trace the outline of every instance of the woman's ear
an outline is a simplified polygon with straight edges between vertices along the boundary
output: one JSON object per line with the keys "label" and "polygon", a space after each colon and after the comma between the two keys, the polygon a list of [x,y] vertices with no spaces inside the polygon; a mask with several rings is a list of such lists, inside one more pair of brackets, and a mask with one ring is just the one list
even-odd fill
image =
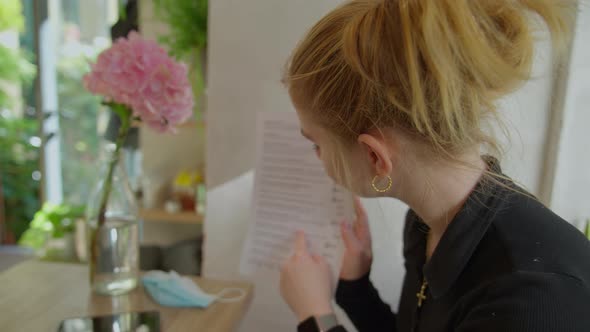
{"label": "woman's ear", "polygon": [[393,168],[393,152],[390,145],[385,140],[381,133],[375,134],[363,134],[359,135],[357,140],[360,145],[362,150],[366,155],[369,161],[370,166],[375,175],[382,176],[390,174]]}

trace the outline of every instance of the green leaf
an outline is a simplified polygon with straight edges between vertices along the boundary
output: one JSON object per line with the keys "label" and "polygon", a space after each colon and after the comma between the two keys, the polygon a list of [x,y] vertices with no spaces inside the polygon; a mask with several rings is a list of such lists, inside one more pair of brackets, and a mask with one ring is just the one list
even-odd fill
{"label": "green leaf", "polygon": [[44,247],[49,237],[49,233],[36,229],[27,229],[23,234],[19,240],[18,245],[24,246],[39,250]]}
{"label": "green leaf", "polygon": [[2,4],[0,6],[0,31],[11,29],[16,29],[20,31],[24,28],[24,17],[22,13],[22,5],[20,0],[2,0]]}
{"label": "green leaf", "polygon": [[208,0],[154,0],[156,17],[168,24],[170,32],[161,39],[170,47],[171,54],[180,58],[189,54],[195,49],[204,49],[207,44],[208,12]]}
{"label": "green leaf", "polygon": [[[39,189],[39,182],[32,179],[32,172],[38,170],[39,160],[39,149],[27,143],[31,137],[38,135],[38,123],[36,119],[22,118],[15,118],[0,114],[0,176],[2,183],[1,187],[5,205],[4,213],[8,229],[18,238],[25,232],[39,207],[38,193]],[[4,65],[0,61],[0,68]],[[43,227],[42,222],[38,227]]]}
{"label": "green leaf", "polygon": [[59,204],[57,205],[46,202],[43,206],[35,215],[29,226],[29,230],[34,231],[42,232],[50,235],[54,238],[58,238],[62,237],[67,233],[74,231],[75,225],[73,221],[84,216],[84,206],[73,206],[65,204]]}
{"label": "green leaf", "polygon": [[126,20],[127,16],[126,7],[124,2],[119,1],[119,19],[122,20]]}
{"label": "green leaf", "polygon": [[[31,56],[20,50],[14,50],[1,45],[0,46],[0,80],[15,83],[19,83],[30,84],[35,76],[36,68],[29,60]],[[12,105],[14,101],[3,91],[0,92],[0,107],[8,107]]]}
{"label": "green leaf", "polygon": [[130,108],[124,105],[116,103],[111,103],[110,106],[113,112],[115,112],[119,117],[122,121],[124,121],[129,118],[132,112]]}

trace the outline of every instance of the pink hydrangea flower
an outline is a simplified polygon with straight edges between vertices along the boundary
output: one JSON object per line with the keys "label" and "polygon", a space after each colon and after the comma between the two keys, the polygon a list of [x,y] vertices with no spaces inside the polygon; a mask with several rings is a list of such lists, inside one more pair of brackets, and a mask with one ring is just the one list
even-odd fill
{"label": "pink hydrangea flower", "polygon": [[175,61],[156,42],[144,39],[136,32],[132,31],[127,38],[118,38],[111,47],[100,53],[95,64],[91,64],[91,72],[84,76],[83,80],[85,88],[92,93],[104,97],[105,101],[127,105],[132,111],[134,117],[138,117],[149,126],[159,131],[173,131],[176,125],[184,122],[191,116],[194,103],[192,91],[188,78],[186,65]]}

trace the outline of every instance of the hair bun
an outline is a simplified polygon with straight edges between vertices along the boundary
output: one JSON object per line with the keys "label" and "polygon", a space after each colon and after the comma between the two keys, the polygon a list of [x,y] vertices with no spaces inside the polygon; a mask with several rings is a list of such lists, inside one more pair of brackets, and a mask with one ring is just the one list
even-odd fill
{"label": "hair bun", "polygon": [[353,139],[355,135],[372,127],[395,127],[419,137],[442,154],[449,155],[481,143],[495,143],[481,128],[484,117],[494,114],[496,100],[529,79],[533,58],[536,23],[542,22],[551,34],[557,55],[570,40],[571,18],[576,8],[574,0],[359,0],[346,3],[323,18],[309,33],[295,52],[290,65],[288,82],[296,83],[298,92],[308,109],[315,110],[323,123],[339,135]]}

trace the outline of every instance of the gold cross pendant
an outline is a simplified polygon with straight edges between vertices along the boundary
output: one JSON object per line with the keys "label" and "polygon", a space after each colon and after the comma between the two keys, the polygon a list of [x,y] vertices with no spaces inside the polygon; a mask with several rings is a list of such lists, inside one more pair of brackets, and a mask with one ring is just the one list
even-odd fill
{"label": "gold cross pendant", "polygon": [[420,292],[416,294],[416,296],[418,300],[418,308],[420,308],[425,300],[427,299],[426,293],[426,289],[428,285],[428,284],[425,277],[421,286]]}

